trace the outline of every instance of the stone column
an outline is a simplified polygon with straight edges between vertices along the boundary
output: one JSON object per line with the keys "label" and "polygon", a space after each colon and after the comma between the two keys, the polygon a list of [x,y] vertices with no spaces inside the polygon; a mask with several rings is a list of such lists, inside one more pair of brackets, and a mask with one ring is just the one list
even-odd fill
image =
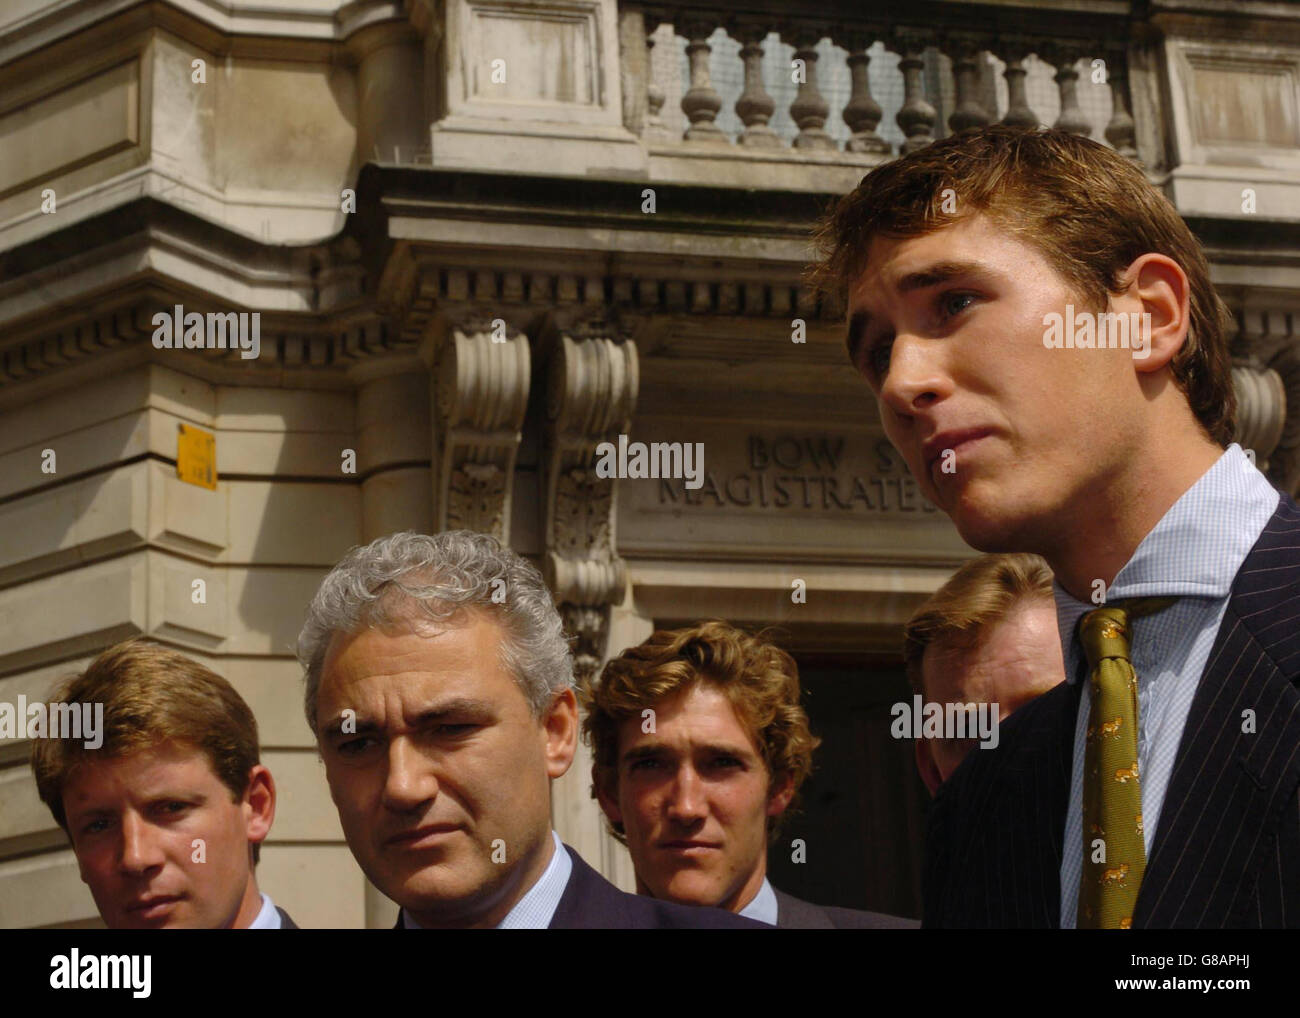
{"label": "stone column", "polygon": [[801,130],[794,140],[794,147],[802,149],[834,149],[835,142],[825,130],[824,126],[829,113],[829,106],[818,87],[816,70],[818,59],[816,45],[823,34],[822,28],[800,24],[795,25],[792,34],[796,49],[795,59],[803,61],[804,73],[795,99],[790,108],[790,117]]}
{"label": "stone column", "polygon": [[1025,62],[1030,52],[1029,43],[1021,41],[1013,41],[1002,44],[1002,58],[1006,64],[1004,74],[1008,87],[1008,110],[1001,123],[1033,129],[1039,126],[1039,118],[1028,104],[1026,84],[1027,71]]}
{"label": "stone column", "polygon": [[[428,386],[428,376],[421,364],[365,364],[366,372],[384,371],[359,384],[356,397],[357,463],[361,481],[361,542],[367,543],[379,537],[407,529],[428,533],[433,531]],[[399,907],[366,879],[364,890],[365,926],[372,929],[391,928]]]}
{"label": "stone column", "polygon": [[876,131],[883,114],[882,108],[871,94],[869,80],[869,58],[867,51],[873,41],[870,32],[850,31],[845,37],[845,45],[848,51],[847,63],[850,69],[851,83],[850,99],[843,111],[842,116],[853,133],[846,144],[845,149],[850,152],[889,154],[890,146]]}
{"label": "stone column", "polygon": [[896,121],[907,138],[901,147],[901,154],[905,155],[934,141],[933,130],[937,115],[936,108],[924,99],[922,83],[923,54],[927,40],[913,32],[896,29],[889,44],[890,48],[901,55],[899,67],[904,76],[904,101],[896,117]]}

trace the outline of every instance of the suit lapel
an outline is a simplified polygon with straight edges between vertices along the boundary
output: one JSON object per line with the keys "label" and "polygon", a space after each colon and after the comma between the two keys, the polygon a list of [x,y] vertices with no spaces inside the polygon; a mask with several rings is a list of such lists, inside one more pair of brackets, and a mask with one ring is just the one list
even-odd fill
{"label": "suit lapel", "polygon": [[1073,735],[1080,694],[1080,685],[1063,683],[1022,707],[1000,727],[1001,743],[993,752],[972,751],[941,792],[934,806],[955,813],[954,822],[940,821],[932,835],[953,842],[936,848],[947,862],[942,867],[947,888],[933,888],[943,902],[932,915],[936,924],[966,927],[1059,927],[1060,903],[1060,869],[1071,774]]}
{"label": "suit lapel", "polygon": [[1217,927],[1242,925],[1263,853],[1277,836],[1283,803],[1294,800],[1300,781],[1300,696],[1295,685],[1300,652],[1300,511],[1285,497],[1239,571],[1225,616],[1192,704],[1179,748],[1134,916],[1134,927]]}

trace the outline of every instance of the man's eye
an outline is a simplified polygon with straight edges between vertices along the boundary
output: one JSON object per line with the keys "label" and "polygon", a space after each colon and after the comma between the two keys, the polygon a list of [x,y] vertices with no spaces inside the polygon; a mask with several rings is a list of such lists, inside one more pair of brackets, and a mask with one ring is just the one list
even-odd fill
{"label": "man's eye", "polygon": [[970,304],[964,304],[957,306],[955,302],[962,301],[973,302],[975,298],[973,294],[957,293],[946,293],[941,296],[939,301],[940,309],[946,313],[948,317],[954,316],[967,308]]}
{"label": "man's eye", "polygon": [[480,727],[476,724],[470,723],[457,723],[455,724],[442,724],[435,727],[435,733],[439,735],[454,736],[466,735]]}
{"label": "man's eye", "polygon": [[660,761],[654,758],[641,758],[632,762],[629,769],[634,771],[639,770],[652,769],[660,766]]}
{"label": "man's eye", "polygon": [[107,825],[107,821],[103,819],[98,819],[85,824],[82,829],[82,834],[91,834],[98,833],[105,829]]}
{"label": "man's eye", "polygon": [[342,755],[349,756],[353,756],[362,752],[370,746],[374,740],[368,737],[363,737],[346,741],[337,745],[337,752]]}

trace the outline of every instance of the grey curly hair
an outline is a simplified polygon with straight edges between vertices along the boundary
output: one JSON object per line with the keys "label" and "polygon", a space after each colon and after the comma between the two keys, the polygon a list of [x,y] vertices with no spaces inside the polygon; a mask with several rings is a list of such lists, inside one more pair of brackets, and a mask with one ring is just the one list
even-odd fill
{"label": "grey curly hair", "polygon": [[557,693],[573,685],[573,658],[560,615],[539,570],[489,535],[460,529],[430,536],[410,531],[397,533],[351,549],[323,580],[310,605],[298,641],[297,656],[306,673],[305,708],[309,727],[316,733],[316,706],[324,661],[332,636],[378,626],[445,622],[471,608],[491,615],[504,631],[500,651],[501,663],[515,677],[536,718],[540,717]]}

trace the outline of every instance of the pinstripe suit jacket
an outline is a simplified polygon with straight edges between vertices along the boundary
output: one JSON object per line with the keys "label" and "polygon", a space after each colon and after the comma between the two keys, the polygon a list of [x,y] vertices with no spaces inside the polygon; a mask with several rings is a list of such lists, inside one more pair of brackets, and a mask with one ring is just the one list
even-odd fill
{"label": "pinstripe suit jacket", "polygon": [[[1236,575],[1228,606],[1189,712],[1133,917],[1134,928],[1300,928],[1300,507],[1285,495]],[[1060,910],[1060,874],[1075,725],[1082,683],[1064,683],[1021,708],[1003,723],[998,750],[972,752],[935,795],[927,830],[923,884],[923,927],[1058,927]]]}

